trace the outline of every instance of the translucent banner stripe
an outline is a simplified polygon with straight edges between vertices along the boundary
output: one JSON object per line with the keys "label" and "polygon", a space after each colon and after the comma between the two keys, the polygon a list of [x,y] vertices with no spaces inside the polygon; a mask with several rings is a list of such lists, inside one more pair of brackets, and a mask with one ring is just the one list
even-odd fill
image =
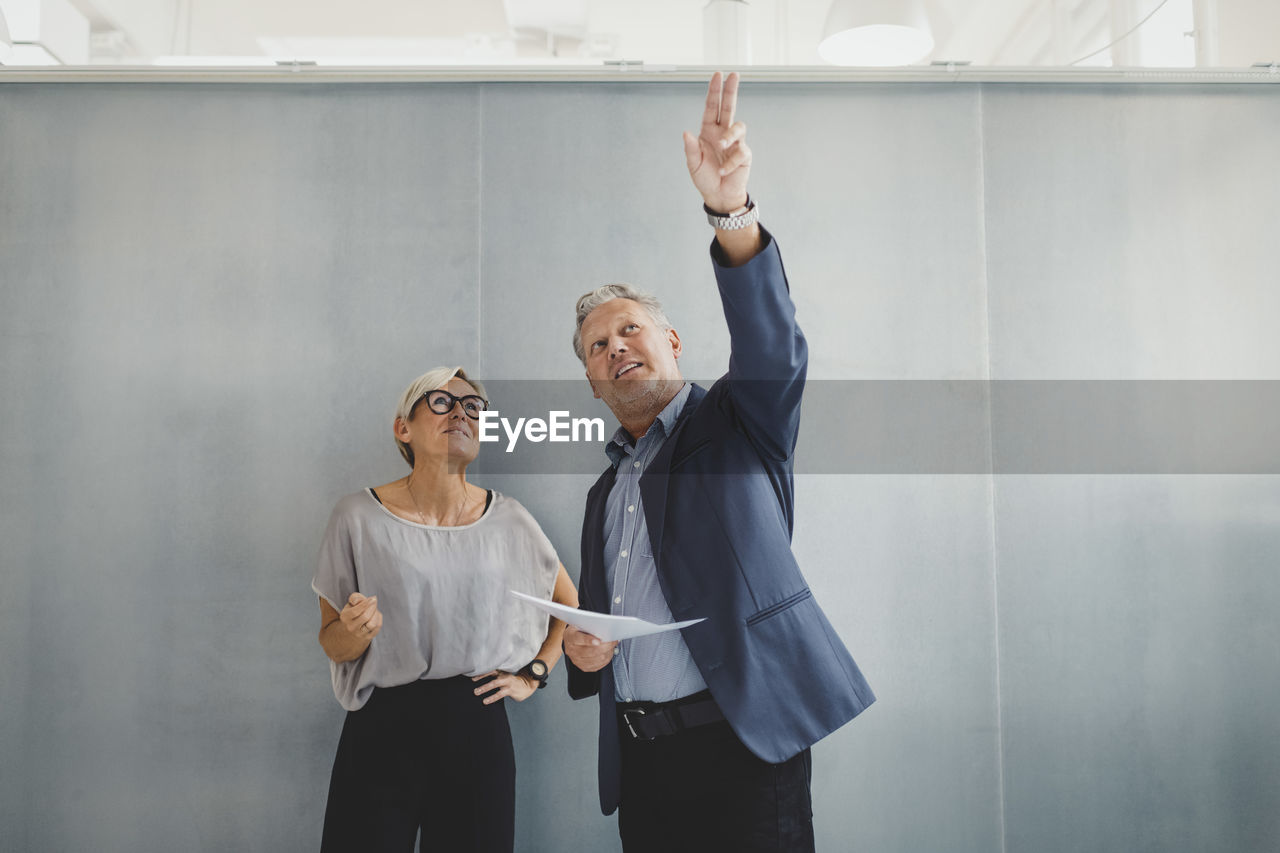
{"label": "translucent banner stripe", "polygon": [[[806,384],[794,469],[799,474],[1280,474],[1280,380],[945,380],[931,381],[823,380]],[[602,447],[618,427],[616,419],[582,380],[489,380],[485,380],[493,406],[485,442],[471,471],[504,474],[598,473],[608,463]],[[762,380],[741,383],[738,393],[764,400],[781,399],[785,388],[779,383]],[[732,464],[718,461],[718,474],[743,474]]]}

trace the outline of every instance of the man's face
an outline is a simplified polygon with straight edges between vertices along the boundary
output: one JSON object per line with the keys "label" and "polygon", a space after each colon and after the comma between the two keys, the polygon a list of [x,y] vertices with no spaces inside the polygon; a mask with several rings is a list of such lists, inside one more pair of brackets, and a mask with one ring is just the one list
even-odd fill
{"label": "man's face", "polygon": [[680,340],[675,331],[660,329],[643,306],[630,299],[616,298],[598,307],[587,316],[581,328],[581,339],[586,359],[586,374],[596,398],[602,399],[619,417],[669,399],[663,395],[673,383],[684,384],[677,362],[681,352]]}

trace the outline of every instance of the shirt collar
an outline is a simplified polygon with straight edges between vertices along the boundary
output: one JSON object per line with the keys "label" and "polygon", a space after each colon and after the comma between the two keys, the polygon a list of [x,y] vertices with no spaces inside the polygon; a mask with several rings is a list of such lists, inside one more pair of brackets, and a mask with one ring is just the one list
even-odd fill
{"label": "shirt collar", "polygon": [[667,435],[680,415],[693,387],[687,381],[681,389],[669,402],[659,414],[646,433],[637,441],[633,443],[631,436],[621,425],[604,448],[606,453],[615,469],[625,456],[632,454],[639,443],[661,442],[662,438]]}

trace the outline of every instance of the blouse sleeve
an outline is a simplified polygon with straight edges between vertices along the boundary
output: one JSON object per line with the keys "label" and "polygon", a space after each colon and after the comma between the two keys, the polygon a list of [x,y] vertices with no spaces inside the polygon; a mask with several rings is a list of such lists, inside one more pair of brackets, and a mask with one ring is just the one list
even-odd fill
{"label": "blouse sleeve", "polygon": [[359,586],[351,535],[351,521],[349,513],[344,512],[344,500],[333,511],[322,541],[315,575],[312,584],[313,591],[340,612],[343,608],[352,592],[358,591]]}

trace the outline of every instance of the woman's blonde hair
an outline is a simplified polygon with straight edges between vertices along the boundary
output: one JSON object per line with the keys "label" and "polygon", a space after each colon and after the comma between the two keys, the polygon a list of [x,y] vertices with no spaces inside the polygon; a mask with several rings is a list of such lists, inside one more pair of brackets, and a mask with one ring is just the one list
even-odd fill
{"label": "woman's blonde hair", "polygon": [[[482,383],[469,377],[461,367],[438,367],[427,371],[412,382],[404,391],[399,401],[393,420],[402,418],[407,422],[411,417],[416,406],[427,392],[443,388],[452,379],[456,377],[466,382],[473,387],[478,395],[487,400],[487,395]],[[400,453],[411,468],[414,464],[414,454],[409,445],[395,437],[395,442]]]}

